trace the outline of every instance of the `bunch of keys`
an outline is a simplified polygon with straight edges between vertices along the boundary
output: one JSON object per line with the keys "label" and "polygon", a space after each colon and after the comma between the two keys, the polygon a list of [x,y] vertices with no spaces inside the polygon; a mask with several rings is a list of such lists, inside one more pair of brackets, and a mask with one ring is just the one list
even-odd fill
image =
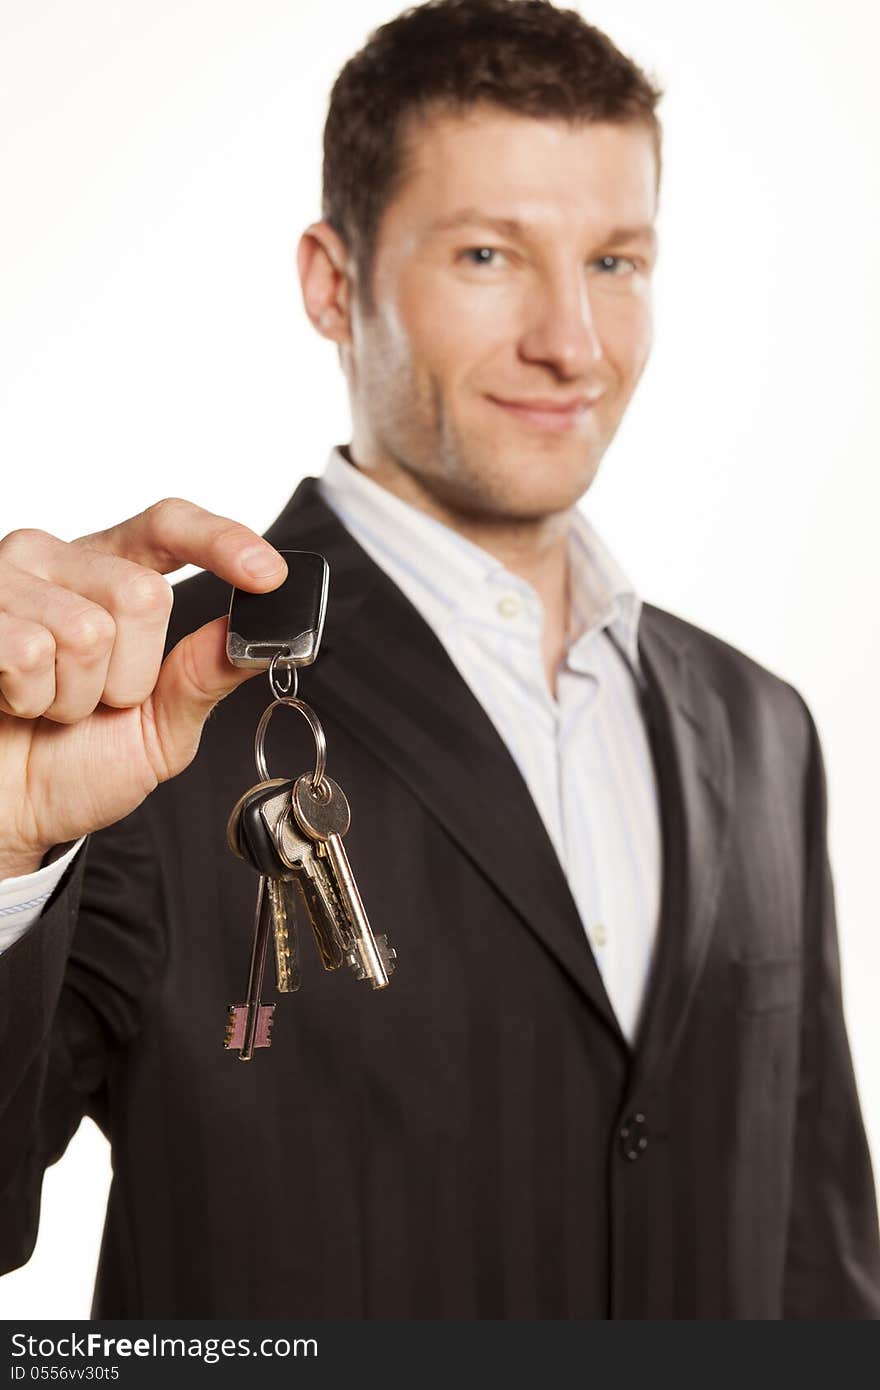
{"label": "bunch of keys", "polygon": [[[326,743],[322,727],[312,708],[297,697],[299,666],[311,664],[318,653],[326,609],[329,567],[323,556],[309,552],[285,551],[289,577],[277,590],[261,596],[233,590],[227,633],[227,655],[234,665],[267,668],[273,699],[261,717],[255,737],[255,760],[260,781],[243,795],[232,810],[227,827],[227,840],[232,851],[254,867],[259,875],[246,1003],[228,1008],[225,1049],[238,1051],[240,1060],[251,1060],[256,1047],[269,1047],[275,1004],[264,1005],[261,998],[270,933],[273,939],[278,993],[295,992],[301,985],[296,903],[297,892],[306,912],[322,964],[329,971],[347,963],[359,980],[369,980],[374,989],[387,986],[397,955],[384,935],[374,937],[342,842],[350,823],[350,806],[340,786],[326,774]],[[315,769],[294,779],[270,778],[265,757],[265,735],[274,711],[283,706],[297,710],[307,720],[316,743]]]}

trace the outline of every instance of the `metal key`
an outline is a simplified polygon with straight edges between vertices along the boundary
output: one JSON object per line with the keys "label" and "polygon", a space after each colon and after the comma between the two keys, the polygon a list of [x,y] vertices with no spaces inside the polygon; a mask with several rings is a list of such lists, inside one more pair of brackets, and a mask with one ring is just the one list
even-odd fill
{"label": "metal key", "polygon": [[310,774],[304,774],[296,780],[291,798],[293,813],[300,830],[315,842],[316,862],[322,865],[343,910],[348,937],[346,958],[359,979],[369,979],[374,989],[385,987],[394,968],[396,952],[384,934],[374,938],[342,840],[350,825],[350,809],[347,799],[338,784],[325,773],[316,792]]}
{"label": "metal key", "polygon": [[295,899],[289,873],[278,855],[275,843],[275,814],[267,817],[266,805],[288,805],[293,782],[283,779],[270,779],[251,788],[237,802],[229,818],[227,829],[227,841],[232,851],[252,865],[266,881],[264,885],[274,940],[277,989],[283,993],[298,990],[301,982]]}
{"label": "metal key", "polygon": [[288,987],[281,983],[284,977],[281,940],[285,923],[289,939],[296,944],[295,911],[292,895],[294,885],[299,889],[324,969],[337,969],[344,961],[343,939],[344,913],[320,865],[316,864],[314,842],[300,831],[292,817],[290,797],[294,783],[289,779],[271,779],[249,790],[237,803],[229,819],[226,836],[232,850],[267,877],[268,891],[276,896],[273,902],[279,989],[298,988],[300,981],[298,957],[296,963],[296,982]]}
{"label": "metal key", "polygon": [[255,1047],[271,1046],[271,1030],[275,1005],[262,1005],[261,995],[270,930],[274,938],[277,986],[280,993],[300,988],[300,973],[295,908],[291,884],[278,874],[281,864],[261,817],[262,803],[278,796],[278,789],[283,788],[289,805],[291,782],[274,779],[250,789],[234,807],[227,824],[227,840],[234,852],[256,868],[260,876],[246,1002],[242,1005],[229,1007],[225,1036],[226,1050],[239,1050],[240,1061],[251,1061]]}
{"label": "metal key", "polygon": [[251,1061],[255,1047],[268,1047],[271,1043],[271,1029],[275,1006],[261,1004],[261,993],[270,925],[265,875],[261,875],[258,888],[253,942],[249,971],[246,1003],[240,1006],[229,1005],[224,1045],[227,1050],[239,1050],[240,1061]]}
{"label": "metal key", "polygon": [[278,861],[279,882],[292,881],[298,885],[324,969],[331,970],[338,968],[344,961],[344,913],[333,889],[316,858],[314,841],[300,831],[292,816],[291,795],[294,783],[288,780],[273,795],[260,803],[260,815]]}

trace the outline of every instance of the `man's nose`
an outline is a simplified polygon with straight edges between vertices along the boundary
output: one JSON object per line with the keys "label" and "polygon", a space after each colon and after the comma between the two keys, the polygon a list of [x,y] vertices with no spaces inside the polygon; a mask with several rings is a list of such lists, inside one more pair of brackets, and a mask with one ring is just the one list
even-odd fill
{"label": "man's nose", "polygon": [[545,281],[537,291],[530,307],[527,327],[520,340],[520,353],[524,360],[549,367],[558,377],[570,379],[588,375],[602,358],[603,352],[601,340],[592,314],[586,282],[582,275],[568,274]]}

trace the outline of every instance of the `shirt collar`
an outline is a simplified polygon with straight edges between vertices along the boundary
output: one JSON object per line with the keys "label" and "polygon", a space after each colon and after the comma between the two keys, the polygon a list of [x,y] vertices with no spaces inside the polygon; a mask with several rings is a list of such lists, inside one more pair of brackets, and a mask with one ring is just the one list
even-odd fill
{"label": "shirt collar", "polygon": [[[321,481],[322,492],[345,525],[406,592],[413,604],[440,626],[475,622],[512,633],[510,618],[501,616],[499,595],[514,592],[523,600],[523,630],[539,630],[543,617],[541,601],[533,586],[521,577],[510,573],[498,559],[448,526],[396,496],[347,460],[338,447],[331,451]],[[638,630],[642,604],[631,583],[583,512],[573,507],[569,537],[570,575],[570,605],[567,662],[575,670],[590,670],[588,649],[596,632],[607,628],[635,671],[639,673]]]}
{"label": "shirt collar", "polygon": [[598,629],[608,628],[636,673],[640,672],[638,633],[643,603],[629,578],[584,513],[576,507],[572,509],[569,542],[571,588],[568,663],[578,669],[590,639]]}

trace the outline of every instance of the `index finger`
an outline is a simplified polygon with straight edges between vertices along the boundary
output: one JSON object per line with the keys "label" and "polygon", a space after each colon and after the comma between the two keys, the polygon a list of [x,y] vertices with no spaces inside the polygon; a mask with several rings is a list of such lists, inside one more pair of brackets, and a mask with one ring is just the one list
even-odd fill
{"label": "index finger", "polygon": [[252,592],[268,591],[277,587],[287,575],[286,563],[277,550],[255,532],[242,524],[210,512],[183,499],[166,498],[139,514],[108,529],[78,538],[73,544],[129,560],[163,574],[174,570],[185,564],[192,564],[209,571],[233,585]]}

